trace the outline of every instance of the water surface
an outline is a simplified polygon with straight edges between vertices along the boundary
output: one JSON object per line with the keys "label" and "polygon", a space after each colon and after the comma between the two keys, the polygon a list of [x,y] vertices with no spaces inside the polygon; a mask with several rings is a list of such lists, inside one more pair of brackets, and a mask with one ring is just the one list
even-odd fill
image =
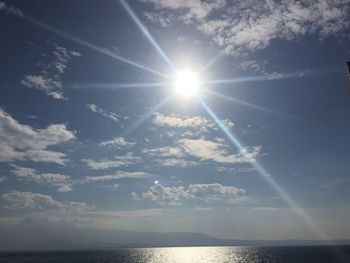
{"label": "water surface", "polygon": [[49,252],[9,252],[0,254],[0,262],[28,263],[33,262],[45,263],[68,262],[66,263],[77,262],[82,262],[87,263],[91,262],[108,263],[116,262],[137,263],[165,263],[169,262],[182,263],[210,262],[265,263],[285,262],[289,263],[293,262],[300,263],[337,263],[339,262],[346,263],[350,262],[350,246],[335,247],[319,246],[312,247],[307,247],[180,247],[158,248],[123,249],[104,251],[71,251]]}

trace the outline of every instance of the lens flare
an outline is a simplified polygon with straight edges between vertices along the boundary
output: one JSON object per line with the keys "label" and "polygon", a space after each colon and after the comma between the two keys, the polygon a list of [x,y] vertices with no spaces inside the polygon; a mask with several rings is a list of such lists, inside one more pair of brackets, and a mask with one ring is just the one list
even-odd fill
{"label": "lens flare", "polygon": [[183,97],[191,97],[197,95],[199,90],[199,83],[198,78],[196,74],[188,70],[184,70],[186,71],[181,71],[177,72],[175,78],[174,83],[175,89],[175,93]]}
{"label": "lens flare", "polygon": [[121,5],[122,5],[129,15],[149,41],[157,51],[160,55],[168,64],[170,66],[175,69],[175,65],[173,63],[165,53],[149,32],[142,23],[125,0],[120,0]]}
{"label": "lens flare", "polygon": [[[314,232],[317,236],[324,240],[330,240],[329,235],[326,234],[316,223],[294,200],[272,177],[257,161],[252,162],[252,166],[257,170],[262,177],[283,199],[291,208]],[[200,98],[200,102],[201,104],[208,114],[224,133],[233,144],[235,146],[245,155],[245,147],[241,143],[227,128],[223,123],[211,109],[204,100]]]}

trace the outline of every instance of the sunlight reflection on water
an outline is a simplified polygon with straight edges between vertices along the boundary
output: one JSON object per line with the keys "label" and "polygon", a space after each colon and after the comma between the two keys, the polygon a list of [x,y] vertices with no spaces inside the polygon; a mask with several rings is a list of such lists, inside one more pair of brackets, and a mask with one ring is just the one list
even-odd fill
{"label": "sunlight reflection on water", "polygon": [[139,252],[135,259],[136,261],[141,260],[144,262],[152,263],[167,262],[184,263],[209,262],[259,262],[257,257],[252,254],[248,252],[246,248],[240,247],[232,248],[234,247],[175,247],[173,248],[164,248],[142,249],[137,251]]}
{"label": "sunlight reflection on water", "polygon": [[337,247],[331,246],[301,246],[299,247],[175,247],[153,248],[144,248],[105,250],[66,251],[26,252],[4,252],[0,253],[0,263],[8,263],[6,262],[14,263],[73,263],[77,262],[82,263],[117,263],[121,262],[130,263],[197,263],[201,262],[206,263],[218,262],[221,263],[231,262],[236,263],[312,263],[350,263],[350,246],[341,246]]}

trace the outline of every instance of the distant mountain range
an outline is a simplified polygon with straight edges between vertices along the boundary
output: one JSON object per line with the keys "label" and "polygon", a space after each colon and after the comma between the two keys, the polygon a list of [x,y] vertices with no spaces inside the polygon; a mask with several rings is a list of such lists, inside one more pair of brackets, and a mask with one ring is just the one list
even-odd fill
{"label": "distant mountain range", "polygon": [[204,234],[183,232],[172,232],[168,233],[150,232],[141,232],[99,229],[70,227],[53,227],[49,225],[42,224],[35,226],[35,225],[30,228],[23,228],[20,224],[13,228],[0,229],[0,251],[39,250],[43,251],[48,250],[104,250],[120,248],[151,247],[168,247],[191,246],[283,246],[328,245],[332,244],[341,245],[350,245],[350,240],[336,240],[331,242],[319,240],[237,240],[219,239]]}
{"label": "distant mountain range", "polygon": [[145,235],[150,234],[151,238],[145,238],[144,242],[122,243],[124,242],[118,243],[96,242],[85,245],[78,245],[62,240],[56,240],[44,243],[34,247],[30,250],[52,251],[56,250],[111,250],[121,248],[136,248],[159,247],[174,247],[197,246],[269,246],[273,247],[278,246],[307,246],[330,245],[350,245],[350,240],[335,240],[331,242],[322,240],[235,240],[219,239],[200,234],[192,233],[154,233],[148,232],[141,233],[133,232],[132,235],[140,234],[140,238]]}

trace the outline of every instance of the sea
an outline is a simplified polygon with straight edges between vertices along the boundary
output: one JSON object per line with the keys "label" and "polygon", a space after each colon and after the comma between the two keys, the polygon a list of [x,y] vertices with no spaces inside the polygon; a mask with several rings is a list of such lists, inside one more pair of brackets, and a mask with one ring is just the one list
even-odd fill
{"label": "sea", "polygon": [[132,263],[166,263],[170,262],[181,263],[213,262],[258,263],[293,263],[336,263],[340,262],[345,263],[350,263],[350,246],[306,246],[302,247],[175,247],[153,248],[140,248],[94,251],[68,251],[34,252],[0,252],[0,262],[27,263],[33,262],[38,263],[54,263],[58,262],[63,263],[70,263],[75,262],[88,263],[92,262],[105,263],[119,262]]}

